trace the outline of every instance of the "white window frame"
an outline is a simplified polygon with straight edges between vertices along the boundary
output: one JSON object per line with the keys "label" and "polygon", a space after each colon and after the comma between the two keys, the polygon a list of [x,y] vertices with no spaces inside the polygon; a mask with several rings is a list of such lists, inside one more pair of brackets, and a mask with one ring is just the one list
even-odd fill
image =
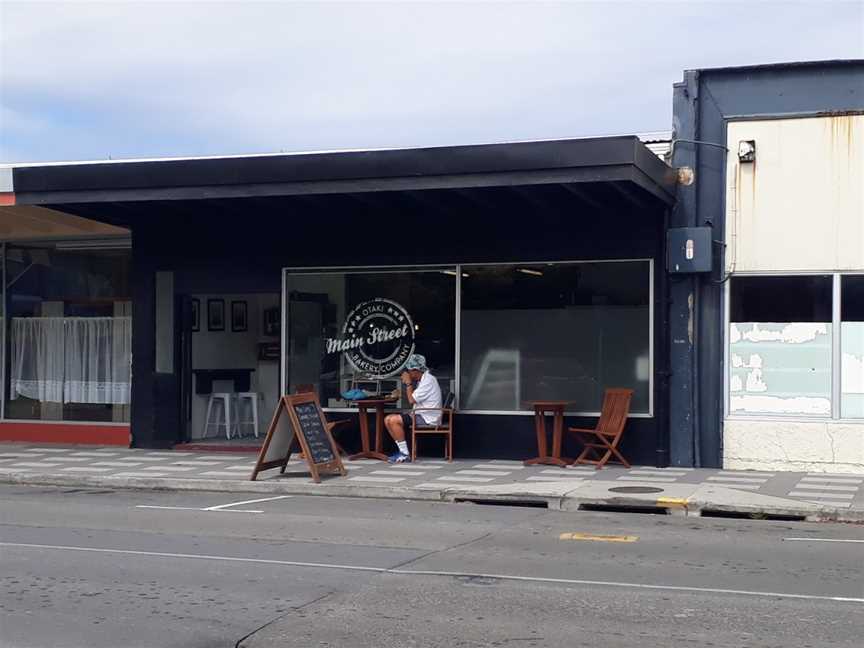
{"label": "white window frame", "polygon": [[[389,266],[332,266],[310,267],[284,267],[282,271],[282,322],[280,370],[281,383],[283,392],[287,384],[287,312],[286,295],[288,276],[331,273],[388,272],[405,272],[429,270],[455,270],[455,299],[455,388],[456,406],[458,410],[461,388],[461,287],[463,271],[475,267],[531,265],[567,265],[636,262],[648,262],[649,300],[648,318],[649,352],[648,411],[632,413],[628,417],[651,419],[655,416],[655,339],[655,303],[655,275],[654,258],[624,258],[619,259],[562,260],[550,261],[515,261],[449,264],[424,264]],[[460,414],[510,416],[533,416],[534,412],[530,410],[460,410]],[[566,411],[565,415],[575,417],[599,417],[600,410],[592,411]],[[355,408],[325,408],[325,412],[356,412]]]}
{"label": "white window frame", "polygon": [[[754,421],[761,420],[811,423],[818,422],[854,423],[864,423],[864,418],[842,418],[841,413],[841,400],[842,396],[841,373],[842,352],[841,313],[842,298],[841,279],[845,276],[864,276],[864,271],[850,271],[822,270],[824,271],[744,272],[736,272],[728,276],[723,293],[723,315],[724,327],[722,335],[724,353],[723,368],[723,384],[724,420],[741,421]],[[830,276],[832,280],[832,319],[830,323],[832,334],[831,363],[831,416],[782,415],[757,413],[751,414],[731,413],[730,368],[731,354],[729,335],[731,323],[731,280],[737,277],[794,277],[797,276]]]}

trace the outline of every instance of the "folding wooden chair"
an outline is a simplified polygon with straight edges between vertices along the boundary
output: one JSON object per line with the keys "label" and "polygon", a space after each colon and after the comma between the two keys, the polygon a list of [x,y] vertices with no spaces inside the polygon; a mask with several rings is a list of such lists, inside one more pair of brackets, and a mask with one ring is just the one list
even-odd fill
{"label": "folding wooden chair", "polygon": [[[454,411],[453,406],[455,399],[455,394],[451,392],[446,398],[442,408],[419,408],[411,411],[412,427],[411,461],[415,462],[416,456],[418,435],[432,435],[436,434],[446,436],[445,458],[452,463],[453,457],[453,421]],[[422,418],[417,416],[417,412],[439,412],[441,416],[438,425],[427,425]]]}
{"label": "folding wooden chair", "polygon": [[606,389],[601,414],[595,429],[568,428],[568,432],[572,433],[584,446],[582,452],[574,462],[578,464],[593,464],[599,470],[610,460],[613,455],[617,458],[617,462],[630,469],[630,464],[617,449],[626,423],[633,391],[629,389]]}

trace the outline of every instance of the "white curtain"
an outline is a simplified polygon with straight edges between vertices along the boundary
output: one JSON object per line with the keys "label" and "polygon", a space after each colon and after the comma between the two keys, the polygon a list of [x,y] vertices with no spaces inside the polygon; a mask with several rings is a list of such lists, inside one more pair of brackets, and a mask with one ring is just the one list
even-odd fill
{"label": "white curtain", "polygon": [[10,399],[15,400],[19,395],[43,402],[63,403],[64,389],[64,318],[47,317],[43,318],[11,318],[11,390]]}
{"label": "white curtain", "polygon": [[20,395],[46,402],[85,403],[126,405],[130,403],[131,389],[131,317],[64,318],[45,317],[41,318],[12,318],[12,348],[11,399]]}

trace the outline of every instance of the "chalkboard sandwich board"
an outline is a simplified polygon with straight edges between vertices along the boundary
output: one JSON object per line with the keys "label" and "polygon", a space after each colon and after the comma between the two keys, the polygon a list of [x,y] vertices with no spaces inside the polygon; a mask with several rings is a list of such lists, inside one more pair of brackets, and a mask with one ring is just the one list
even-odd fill
{"label": "chalkboard sandwich board", "polygon": [[295,436],[303,452],[313,479],[316,483],[320,482],[320,472],[333,472],[343,475],[348,474],[342,463],[335,443],[328,429],[327,423],[317,397],[314,393],[304,393],[282,397],[279,401],[257,461],[251,477],[254,482],[260,472],[278,467],[284,473],[293,448]]}

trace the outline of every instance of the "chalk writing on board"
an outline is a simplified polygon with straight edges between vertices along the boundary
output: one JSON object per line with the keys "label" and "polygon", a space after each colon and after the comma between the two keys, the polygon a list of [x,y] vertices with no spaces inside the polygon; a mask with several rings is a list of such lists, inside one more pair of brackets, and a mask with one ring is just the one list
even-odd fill
{"label": "chalk writing on board", "polygon": [[327,433],[322,423],[316,403],[303,403],[293,405],[298,420],[310,451],[312,460],[316,464],[327,463],[335,459]]}

